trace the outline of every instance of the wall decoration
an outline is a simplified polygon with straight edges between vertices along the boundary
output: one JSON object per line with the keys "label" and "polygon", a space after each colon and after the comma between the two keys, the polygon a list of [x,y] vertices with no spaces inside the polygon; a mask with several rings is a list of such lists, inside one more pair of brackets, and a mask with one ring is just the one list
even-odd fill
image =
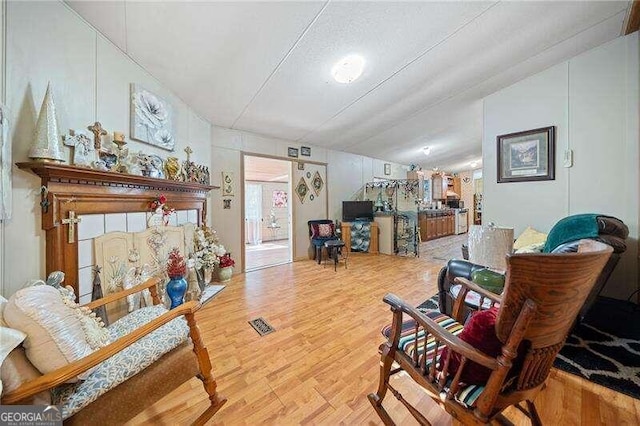
{"label": "wall decoration", "polygon": [[230,209],[231,207],[231,199],[223,199],[223,209]]}
{"label": "wall decoration", "polygon": [[173,125],[173,110],[170,104],[164,99],[147,90],[139,84],[131,83],[131,112],[130,127],[131,139],[137,140],[143,142],[171,151],[175,150],[175,131]]}
{"label": "wall decoration", "polygon": [[555,180],[555,126],[548,127],[497,136],[497,156],[498,165],[497,183],[530,181]]}
{"label": "wall decoration", "polygon": [[391,164],[389,163],[384,163],[384,174],[387,175],[391,175]]}
{"label": "wall decoration", "polygon": [[318,171],[317,170],[312,181],[312,186],[316,195],[319,195],[324,185],[323,179]]}
{"label": "wall decoration", "polygon": [[311,149],[310,147],[302,146],[300,148],[300,155],[310,157],[311,155]]}
{"label": "wall decoration", "polygon": [[28,157],[37,161],[47,161],[64,162],[58,129],[56,111],[50,82],[47,87],[36,125],[33,145],[29,151]]}
{"label": "wall decoration", "polygon": [[289,147],[287,153],[288,151],[288,157],[292,157],[297,158],[298,156],[298,150],[297,148]]}
{"label": "wall decoration", "polygon": [[234,185],[233,178],[233,173],[231,172],[222,172],[222,180],[221,184],[222,190],[222,196],[225,197],[230,196],[234,196],[233,183]]}
{"label": "wall decoration", "polygon": [[311,179],[311,172],[307,172],[306,175],[307,178],[310,179]]}
{"label": "wall decoration", "polygon": [[76,132],[70,129],[69,135],[63,136],[63,144],[72,147],[73,151],[72,160],[73,165],[81,167],[92,167],[93,161],[95,158],[94,147],[90,138],[85,134],[81,132]]}
{"label": "wall decoration", "polygon": [[310,198],[309,196],[310,201],[313,201],[315,197],[314,196],[313,194],[310,194]]}
{"label": "wall decoration", "polygon": [[305,168],[305,163],[303,162],[298,162],[297,165],[297,169],[303,171]]}
{"label": "wall decoration", "polygon": [[278,190],[274,190],[272,196],[273,203],[273,207],[280,208],[286,208],[288,199],[287,193],[286,191]]}
{"label": "wall decoration", "polygon": [[296,188],[296,194],[297,194],[299,198],[301,203],[304,203],[304,201],[309,191],[309,188],[304,178],[305,177],[301,177],[299,182]]}
{"label": "wall decoration", "polygon": [[11,218],[12,205],[11,166],[12,157],[11,152],[12,145],[9,139],[9,129],[8,112],[5,106],[0,103],[0,220],[7,220]]}
{"label": "wall decoration", "polygon": [[136,159],[139,164],[143,176],[157,178],[164,178],[164,164],[162,160],[159,156],[152,154],[147,155],[142,152],[139,152]]}
{"label": "wall decoration", "polygon": [[183,181],[184,177],[182,171],[182,166],[181,166],[178,158],[169,156],[166,160],[164,166],[165,175],[167,179],[177,181]]}

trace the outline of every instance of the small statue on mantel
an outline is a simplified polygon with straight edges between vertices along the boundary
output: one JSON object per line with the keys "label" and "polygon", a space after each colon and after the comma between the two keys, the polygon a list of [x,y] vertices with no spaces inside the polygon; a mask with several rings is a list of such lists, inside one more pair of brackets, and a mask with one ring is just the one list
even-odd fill
{"label": "small statue on mantel", "polygon": [[165,162],[164,166],[166,177],[167,179],[175,181],[182,181],[183,179],[182,168],[179,161],[178,157],[168,157]]}
{"label": "small statue on mantel", "polygon": [[64,145],[72,147],[73,151],[72,164],[81,167],[91,167],[95,156],[94,151],[94,147],[88,136],[82,132],[77,132],[73,130],[70,130],[68,135],[63,136],[63,141]]}

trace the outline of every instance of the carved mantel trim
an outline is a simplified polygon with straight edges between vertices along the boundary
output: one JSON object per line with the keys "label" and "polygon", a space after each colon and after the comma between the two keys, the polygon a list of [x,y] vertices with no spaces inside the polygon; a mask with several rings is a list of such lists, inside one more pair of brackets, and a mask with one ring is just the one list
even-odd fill
{"label": "carved mantel trim", "polygon": [[78,295],[78,254],[77,239],[70,243],[62,220],[67,219],[71,211],[77,215],[90,214],[145,212],[149,211],[149,202],[162,193],[166,195],[169,206],[178,210],[198,210],[198,224],[206,223],[207,194],[211,191],[220,187],[195,183],[189,183],[110,172],[106,172],[54,163],[32,162],[21,162],[16,164],[20,169],[32,172],[41,178],[41,186],[47,189],[42,192],[42,228],[46,233],[46,273],[61,269],[66,275],[65,284],[73,286]]}

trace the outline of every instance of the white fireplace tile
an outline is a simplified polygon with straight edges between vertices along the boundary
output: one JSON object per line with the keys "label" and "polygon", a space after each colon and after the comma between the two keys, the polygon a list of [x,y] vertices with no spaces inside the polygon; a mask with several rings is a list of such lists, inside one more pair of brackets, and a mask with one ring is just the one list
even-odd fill
{"label": "white fireplace tile", "polygon": [[85,267],[79,269],[79,295],[92,294],[93,273],[91,267]]}
{"label": "white fireplace tile", "polygon": [[94,265],[93,244],[93,239],[83,240],[78,242],[78,265],[80,269],[85,267]]}
{"label": "white fireplace tile", "polygon": [[126,213],[127,219],[127,232],[139,232],[144,231],[147,227],[147,218],[146,213],[142,212],[138,212],[134,213]]}
{"label": "white fireplace tile", "polygon": [[92,298],[92,294],[90,293],[91,294],[81,295],[79,298],[81,306],[82,305],[90,303]]}
{"label": "white fireplace tile", "polygon": [[198,211],[196,210],[188,210],[187,212],[188,222],[190,222],[196,225],[198,224]]}
{"label": "white fireplace tile", "polygon": [[184,210],[180,210],[182,211],[176,211],[177,220],[177,224],[180,225],[184,224],[189,222],[188,217],[188,211]]}
{"label": "white fireplace tile", "polygon": [[80,215],[81,221],[77,224],[78,230],[78,239],[81,240],[95,238],[105,233],[104,228],[104,214],[91,214],[89,215]]}
{"label": "white fireplace tile", "polygon": [[118,213],[114,214],[105,214],[105,233],[119,231],[123,232],[127,232],[127,218],[126,213]]}
{"label": "white fireplace tile", "polygon": [[177,214],[174,213],[174,214],[169,215],[169,220],[168,225],[173,226],[178,226]]}

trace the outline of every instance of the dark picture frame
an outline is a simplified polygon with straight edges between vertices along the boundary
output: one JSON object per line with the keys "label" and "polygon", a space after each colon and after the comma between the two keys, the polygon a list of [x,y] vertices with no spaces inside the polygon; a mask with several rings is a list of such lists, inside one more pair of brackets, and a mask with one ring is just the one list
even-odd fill
{"label": "dark picture frame", "polygon": [[497,136],[497,183],[555,180],[555,126],[540,128]]}
{"label": "dark picture frame", "polygon": [[298,162],[297,165],[297,169],[299,170],[303,170],[301,171],[305,170],[305,163],[303,162]]}
{"label": "dark picture frame", "polygon": [[310,157],[311,155],[311,147],[301,146],[300,149],[300,155]]}
{"label": "dark picture frame", "polygon": [[298,158],[298,148],[288,147],[288,157]]}

